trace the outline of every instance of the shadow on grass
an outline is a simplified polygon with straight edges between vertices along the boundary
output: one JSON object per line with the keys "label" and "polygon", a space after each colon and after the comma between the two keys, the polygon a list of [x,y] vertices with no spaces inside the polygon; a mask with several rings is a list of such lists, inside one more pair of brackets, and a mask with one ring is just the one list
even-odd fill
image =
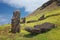
{"label": "shadow on grass", "polygon": [[46,33],[50,31],[50,30],[46,31],[39,33],[35,34],[33,33],[32,35],[32,33],[24,35],[24,37],[29,38],[31,38],[37,36],[37,35]]}
{"label": "shadow on grass", "polygon": [[29,38],[31,38],[39,34],[26,34],[28,35],[24,35],[24,37]]}
{"label": "shadow on grass", "polygon": [[43,19],[41,20],[37,20],[40,21],[47,19],[47,18],[55,16],[59,16],[60,14],[55,14],[47,16]]}
{"label": "shadow on grass", "polygon": [[51,17],[55,16],[59,16],[60,14],[55,14],[47,16],[46,17],[45,19]]}
{"label": "shadow on grass", "polygon": [[50,17],[57,16],[59,16],[60,14],[53,14],[48,16],[47,15],[44,19],[40,20],[39,19],[37,20],[33,20],[26,22],[28,23],[32,23],[44,20]]}

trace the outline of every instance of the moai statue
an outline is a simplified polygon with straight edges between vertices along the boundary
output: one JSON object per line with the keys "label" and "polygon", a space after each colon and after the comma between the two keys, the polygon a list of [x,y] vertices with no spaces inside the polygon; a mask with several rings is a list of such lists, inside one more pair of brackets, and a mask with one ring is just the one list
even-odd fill
{"label": "moai statue", "polygon": [[13,16],[11,20],[11,32],[14,33],[18,32],[19,34],[20,30],[20,12],[21,11],[17,10],[13,12]]}
{"label": "moai statue", "polygon": [[24,17],[23,19],[23,23],[25,23],[26,22],[26,18]]}

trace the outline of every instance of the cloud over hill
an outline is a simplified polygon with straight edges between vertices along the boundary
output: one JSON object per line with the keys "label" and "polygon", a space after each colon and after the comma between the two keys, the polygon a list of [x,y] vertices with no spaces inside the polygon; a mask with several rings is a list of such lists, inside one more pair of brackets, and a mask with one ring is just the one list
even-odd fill
{"label": "cloud over hill", "polygon": [[26,11],[31,12],[32,12],[42,5],[44,3],[48,1],[49,0],[2,0],[2,2],[14,7],[18,8],[25,7]]}

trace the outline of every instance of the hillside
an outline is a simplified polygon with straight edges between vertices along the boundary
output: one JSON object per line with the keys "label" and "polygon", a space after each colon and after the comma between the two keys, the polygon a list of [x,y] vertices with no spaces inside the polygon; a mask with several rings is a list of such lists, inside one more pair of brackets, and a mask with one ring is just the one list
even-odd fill
{"label": "hillside", "polygon": [[[2,25],[2,27],[0,27],[0,40],[60,40],[60,6],[57,5],[55,0],[54,2],[53,0],[53,2],[49,4],[49,5],[42,9],[41,9],[43,5],[37,9],[31,14],[26,17],[26,22],[29,21],[33,20],[37,20],[44,14],[46,18],[46,19],[35,22],[31,23],[25,23],[21,24],[21,33],[17,33],[15,34],[9,33],[10,27],[7,27],[11,25],[9,24],[10,25],[6,24],[8,25]],[[53,29],[48,32],[36,35],[29,35],[31,34],[23,29],[26,27],[34,27],[34,25],[39,25],[45,23],[43,22],[47,22],[54,23],[56,26],[57,27]]]}
{"label": "hillside", "polygon": [[[40,34],[32,38],[33,39],[29,38],[29,39],[34,40],[32,39],[37,40],[60,40],[60,6],[57,5],[56,1],[53,2],[48,6],[41,10],[41,7],[36,10],[31,14],[26,17],[27,20],[25,21],[38,20],[44,13],[45,17],[47,17],[46,19],[39,21],[31,23],[28,23],[22,24],[22,28],[24,26],[33,27],[35,25],[41,24],[45,22],[48,22],[53,23],[57,25],[57,28],[54,29],[46,33],[42,34]],[[50,17],[48,17],[48,16],[49,16]]]}
{"label": "hillside", "polygon": [[54,15],[56,12],[55,11],[59,10],[60,6],[57,6],[56,1],[53,2],[48,6],[41,10],[41,7],[43,7],[43,5],[39,8],[37,9],[32,13],[26,17],[27,21],[32,20],[36,20],[42,16],[44,13],[46,17],[49,13],[49,15],[54,14],[52,12],[54,11],[55,12]]}
{"label": "hillside", "polygon": [[[49,12],[56,10],[54,9],[58,10],[60,7],[58,6],[57,5],[55,0],[54,2],[53,2],[48,6],[41,10],[41,9],[43,6],[43,5],[39,8],[37,9],[32,13],[26,17],[28,22],[28,20],[35,20],[36,20],[42,16],[42,15],[47,13],[47,12],[51,13]],[[37,17],[37,18],[36,19],[36,17]],[[32,19],[32,18],[33,18],[34,19]]]}

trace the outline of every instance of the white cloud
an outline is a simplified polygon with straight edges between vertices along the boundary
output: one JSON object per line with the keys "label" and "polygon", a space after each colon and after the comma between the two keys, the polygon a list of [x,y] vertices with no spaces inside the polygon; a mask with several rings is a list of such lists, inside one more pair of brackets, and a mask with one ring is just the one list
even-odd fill
{"label": "white cloud", "polygon": [[4,16],[1,16],[0,14],[0,25],[3,24],[7,24],[9,20],[7,20],[9,19]]}
{"label": "white cloud", "polygon": [[44,3],[49,0],[2,0],[4,4],[5,3],[6,3],[14,7],[18,8],[25,7],[25,10],[29,12],[32,12],[42,5]]}
{"label": "white cloud", "polygon": [[3,22],[7,20],[7,19],[2,16],[0,16],[0,22]]}

